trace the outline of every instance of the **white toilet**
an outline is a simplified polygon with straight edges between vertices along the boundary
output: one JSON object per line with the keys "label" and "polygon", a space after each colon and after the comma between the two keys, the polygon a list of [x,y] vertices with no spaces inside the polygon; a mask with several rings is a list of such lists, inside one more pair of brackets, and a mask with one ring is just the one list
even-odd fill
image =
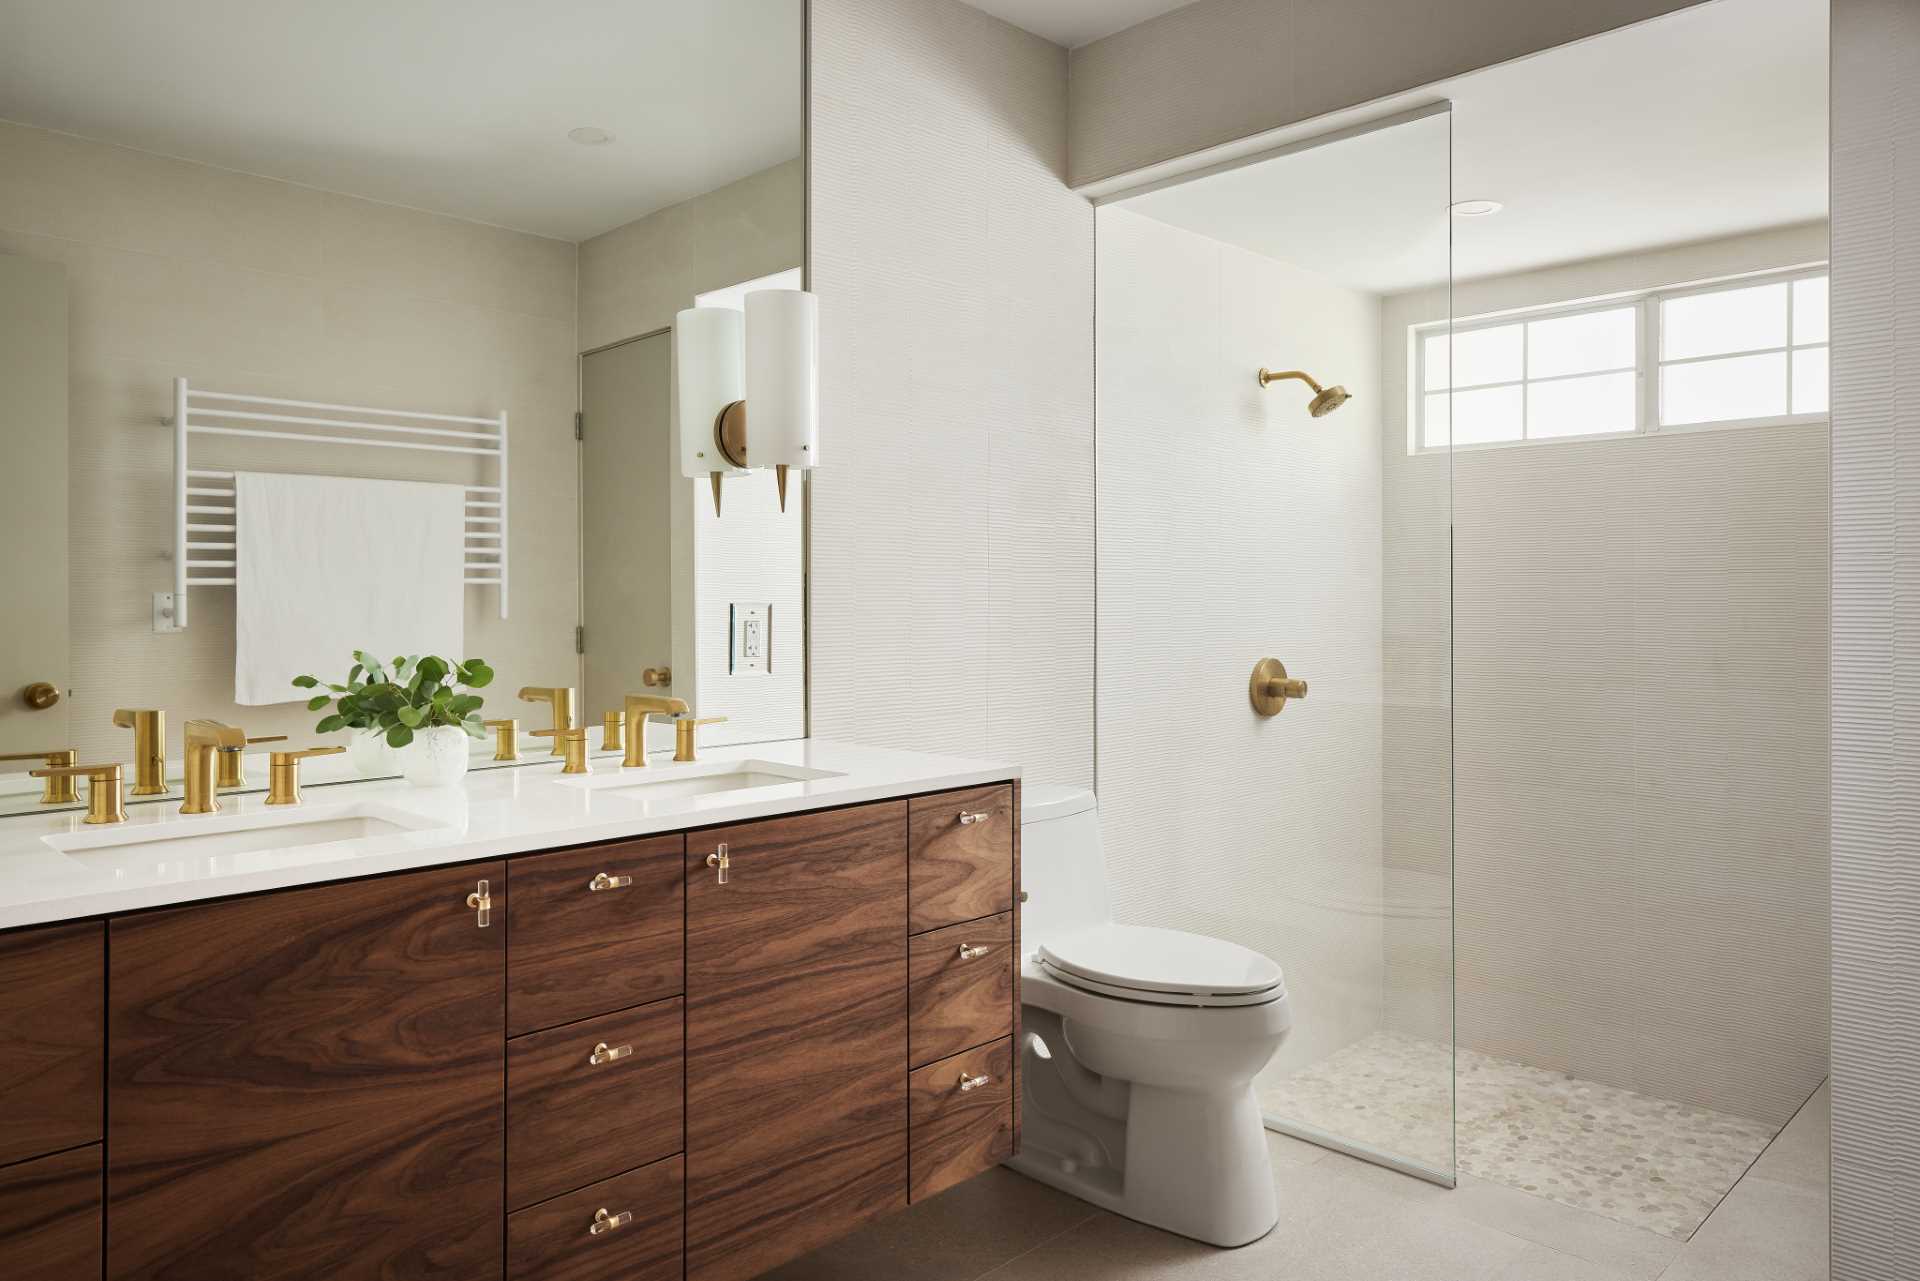
{"label": "white toilet", "polygon": [[1036,784],[1022,788],[1022,873],[1023,1149],[1008,1164],[1031,1177],[1124,1216],[1215,1245],[1240,1246],[1265,1235],[1277,1222],[1277,1205],[1261,1115],[1251,1084],[1288,1032],[1292,1021],[1280,967],[1265,955],[1223,940],[1182,932],[1113,923],[1094,796],[1086,790]]}

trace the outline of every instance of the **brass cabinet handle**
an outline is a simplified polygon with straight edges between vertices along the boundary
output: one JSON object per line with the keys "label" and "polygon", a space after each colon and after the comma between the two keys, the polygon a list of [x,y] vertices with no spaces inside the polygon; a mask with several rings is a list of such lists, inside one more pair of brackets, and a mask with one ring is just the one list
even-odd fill
{"label": "brass cabinet handle", "polygon": [[969,1076],[962,1073],[958,1085],[959,1092],[965,1093],[989,1085],[992,1079],[990,1075],[984,1073],[974,1076]]}
{"label": "brass cabinet handle", "polygon": [[971,960],[986,955],[992,951],[992,947],[985,945],[975,945],[963,943],[959,946],[958,955],[961,961]]}
{"label": "brass cabinet handle", "polygon": [[991,812],[961,812],[958,817],[961,825],[971,825],[987,821],[992,817]]}
{"label": "brass cabinet handle", "polygon": [[588,884],[589,892],[598,892],[610,889],[623,888],[631,885],[632,877],[625,875],[613,876],[601,871]]}
{"label": "brass cabinet handle", "polygon": [[491,902],[489,882],[483,879],[478,882],[476,891],[468,895],[465,901],[468,907],[477,912],[477,928],[488,928],[490,924]]}
{"label": "brass cabinet handle", "polygon": [[31,710],[46,710],[58,704],[61,698],[61,692],[58,687],[48,682],[32,682],[21,689],[21,700]]}
{"label": "brass cabinet handle", "polygon": [[597,1044],[589,1057],[590,1065],[601,1065],[632,1055],[632,1045],[611,1047],[604,1041]]}
{"label": "brass cabinet handle", "polygon": [[730,859],[727,845],[723,843],[718,845],[716,851],[708,855],[705,861],[707,866],[715,868],[717,872],[717,883],[723,885],[727,884],[729,880]]}
{"label": "brass cabinet handle", "polygon": [[597,1236],[610,1232],[629,1223],[632,1217],[631,1212],[622,1212],[612,1215],[606,1208],[602,1207],[596,1211],[593,1222],[589,1228],[590,1235]]}

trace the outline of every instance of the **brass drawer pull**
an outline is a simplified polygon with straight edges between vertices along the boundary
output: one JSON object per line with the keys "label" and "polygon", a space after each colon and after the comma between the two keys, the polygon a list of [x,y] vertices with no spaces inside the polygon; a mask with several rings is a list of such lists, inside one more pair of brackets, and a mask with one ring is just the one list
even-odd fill
{"label": "brass drawer pull", "polygon": [[990,1084],[992,1079],[990,1075],[984,1073],[974,1076],[968,1076],[963,1073],[958,1084],[959,1091],[963,1093],[972,1091]]}
{"label": "brass drawer pull", "polygon": [[611,1047],[605,1042],[599,1042],[588,1058],[591,1065],[601,1065],[632,1055],[632,1045]]}
{"label": "brass drawer pull", "polygon": [[964,826],[971,825],[988,821],[992,816],[990,811],[973,812],[963,812],[958,815],[958,822]]}
{"label": "brass drawer pull", "polygon": [[606,1208],[602,1207],[596,1211],[593,1222],[589,1229],[590,1235],[597,1236],[610,1232],[629,1223],[632,1217],[630,1212],[622,1212],[612,1215]]}
{"label": "brass drawer pull", "polygon": [[721,842],[715,852],[708,855],[705,861],[707,866],[715,868],[717,873],[717,884],[724,885],[729,883],[730,861],[727,844]]}
{"label": "brass drawer pull", "polygon": [[490,924],[491,900],[488,880],[478,880],[476,891],[466,896],[466,905],[477,913],[477,928],[488,928]]}
{"label": "brass drawer pull", "polygon": [[961,961],[971,960],[986,955],[992,951],[992,947],[985,945],[975,945],[963,943],[959,946],[958,955]]}
{"label": "brass drawer pull", "polygon": [[598,892],[610,889],[623,888],[631,885],[633,879],[628,875],[613,876],[601,871],[588,884],[589,892]]}

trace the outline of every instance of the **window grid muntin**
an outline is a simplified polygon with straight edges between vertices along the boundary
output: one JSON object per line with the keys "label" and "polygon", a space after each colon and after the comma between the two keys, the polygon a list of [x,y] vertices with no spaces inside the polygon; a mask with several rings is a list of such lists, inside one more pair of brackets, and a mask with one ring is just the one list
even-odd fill
{"label": "window grid muntin", "polygon": [[[1524,308],[1459,323],[1443,321],[1410,326],[1412,364],[1409,445],[1411,453],[1498,448],[1550,443],[1566,443],[1668,432],[1827,422],[1831,410],[1793,414],[1793,356],[1795,352],[1831,349],[1831,336],[1819,343],[1794,343],[1795,283],[1830,276],[1830,265],[1825,262],[1721,278],[1696,284],[1568,304]],[[1787,284],[1786,345],[1667,360],[1660,357],[1660,304],[1671,299],[1729,291],[1777,282]],[[1666,424],[1661,419],[1662,370],[1668,366],[1785,352],[1787,413],[1775,416]],[[1635,310],[1637,364],[1572,374],[1526,378],[1528,322],[1630,308]],[[1630,429],[1580,435],[1535,437],[1531,435],[1526,384],[1634,372],[1638,383],[1635,425]],[[1451,362],[1452,338],[1460,334],[1515,325],[1522,327],[1521,378],[1427,391],[1425,338],[1446,334]],[[1521,386],[1522,436],[1514,439],[1454,445],[1452,413],[1448,413],[1448,444],[1430,446],[1426,441],[1426,396]]]}

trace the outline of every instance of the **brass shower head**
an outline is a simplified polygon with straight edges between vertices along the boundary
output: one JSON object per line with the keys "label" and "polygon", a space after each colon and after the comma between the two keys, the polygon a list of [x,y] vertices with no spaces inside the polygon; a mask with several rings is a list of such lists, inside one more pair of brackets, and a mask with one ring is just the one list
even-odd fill
{"label": "brass shower head", "polygon": [[1276,372],[1263,368],[1258,373],[1259,383],[1263,388],[1275,380],[1297,379],[1308,384],[1315,393],[1308,406],[1310,416],[1317,418],[1333,412],[1350,399],[1350,394],[1343,386],[1323,387],[1318,381],[1303,371],[1293,370]]}

